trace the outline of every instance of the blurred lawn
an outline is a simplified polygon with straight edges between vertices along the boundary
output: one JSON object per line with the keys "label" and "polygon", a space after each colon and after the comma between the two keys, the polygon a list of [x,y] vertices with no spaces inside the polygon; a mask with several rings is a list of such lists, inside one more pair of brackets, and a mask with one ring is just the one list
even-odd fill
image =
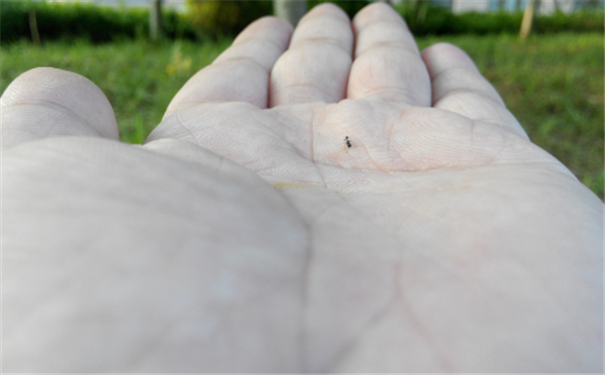
{"label": "blurred lawn", "polygon": [[[489,36],[447,36],[418,38],[420,49],[439,41],[446,41],[460,46],[475,60],[480,70],[495,86],[534,142],[555,156],[573,171],[579,179],[603,199],[604,170],[604,34],[553,34],[533,36],[524,43],[512,35]],[[142,41],[126,41],[112,44],[92,45],[85,42],[52,42],[39,48],[27,43],[18,43],[1,48],[0,91],[4,92],[9,83],[20,74],[33,67],[48,66],[69,70],[83,75],[95,82],[105,93],[114,107],[123,142],[140,143],[159,122],[165,109],[173,96],[192,74],[209,63],[231,43],[230,39],[214,43],[198,44],[186,41],[153,44]]]}

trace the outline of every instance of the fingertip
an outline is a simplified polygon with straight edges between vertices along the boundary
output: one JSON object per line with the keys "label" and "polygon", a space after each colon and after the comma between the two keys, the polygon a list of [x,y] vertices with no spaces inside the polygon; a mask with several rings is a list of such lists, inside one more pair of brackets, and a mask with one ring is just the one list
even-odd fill
{"label": "fingertip", "polygon": [[[113,110],[107,98],[100,88],[91,81],[81,75],[60,69],[45,67],[38,67],[25,72],[15,79],[7,88],[1,97],[1,105],[4,111],[11,109],[11,121],[18,121],[6,129],[18,131],[24,131],[23,127],[31,127],[35,121],[35,130],[26,130],[35,138],[42,138],[63,135],[64,130],[71,135],[83,134],[88,135],[95,133],[106,138],[119,139],[119,134],[117,124]],[[63,115],[55,118],[67,118],[70,123],[48,124],[51,113],[59,113]],[[37,116],[27,112],[27,107],[36,109]],[[27,122],[18,120],[28,118]]]}
{"label": "fingertip", "polygon": [[355,27],[362,27],[371,22],[375,22],[378,20],[385,22],[396,22],[405,24],[405,22],[398,12],[389,4],[381,2],[374,2],[361,9],[354,17],[352,21]]}
{"label": "fingertip", "polygon": [[440,42],[427,47],[421,51],[421,56],[426,65],[432,79],[438,74],[445,69],[454,68],[470,68],[479,71],[472,58],[462,49],[450,43],[444,42]]}
{"label": "fingertip", "polygon": [[307,12],[307,14],[301,20],[312,18],[318,16],[324,15],[328,15],[332,17],[337,18],[345,22],[350,22],[348,14],[339,6],[333,3],[329,2],[325,2],[317,5]]}
{"label": "fingertip", "polygon": [[280,39],[284,39],[289,40],[294,28],[288,21],[274,16],[264,16],[249,24],[234,40],[233,45],[244,43],[252,39],[262,38],[265,39],[269,38],[273,39],[277,36]]}
{"label": "fingertip", "polygon": [[431,54],[435,53],[446,54],[460,54],[468,57],[468,55],[460,48],[453,44],[446,42],[439,42],[424,48],[423,53]]}
{"label": "fingertip", "polygon": [[6,90],[2,97],[2,106],[8,106],[25,102],[35,102],[43,100],[49,101],[53,103],[68,106],[69,109],[74,110],[79,109],[76,105],[81,98],[80,94],[85,94],[108,103],[107,98],[97,85],[85,77],[79,74],[64,70],[50,67],[37,67],[23,73],[14,80]]}

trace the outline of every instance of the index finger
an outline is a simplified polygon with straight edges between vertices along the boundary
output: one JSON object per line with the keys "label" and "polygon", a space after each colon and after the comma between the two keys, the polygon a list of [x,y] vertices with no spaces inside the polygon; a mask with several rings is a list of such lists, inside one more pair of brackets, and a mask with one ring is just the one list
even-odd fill
{"label": "index finger", "polygon": [[174,97],[165,113],[164,118],[170,113],[179,109],[207,102],[227,102],[234,101],[247,102],[262,108],[267,108],[269,76],[275,62],[287,48],[292,32],[292,27],[287,21],[272,17],[263,17],[249,25],[234,41],[232,45],[226,50],[210,65],[202,69],[191,78]]}

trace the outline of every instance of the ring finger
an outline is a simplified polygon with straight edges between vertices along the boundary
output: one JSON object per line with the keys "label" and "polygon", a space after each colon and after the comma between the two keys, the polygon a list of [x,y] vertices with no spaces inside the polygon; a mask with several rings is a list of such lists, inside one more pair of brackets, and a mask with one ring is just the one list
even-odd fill
{"label": "ring finger", "polygon": [[391,6],[381,3],[375,3],[364,8],[354,18],[353,25],[356,41],[354,61],[349,80],[347,97],[353,99],[375,99],[393,102],[403,102],[416,106],[422,106],[427,107],[431,105],[431,87],[429,75],[414,39],[400,15]]}

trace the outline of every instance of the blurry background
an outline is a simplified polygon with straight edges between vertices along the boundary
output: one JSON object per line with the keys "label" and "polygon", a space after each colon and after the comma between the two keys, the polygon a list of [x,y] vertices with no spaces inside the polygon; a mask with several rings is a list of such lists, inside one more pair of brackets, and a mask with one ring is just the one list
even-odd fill
{"label": "blurry background", "polygon": [[[208,64],[229,46],[235,35],[256,18],[275,13],[295,22],[304,11],[324,1],[246,0],[88,0],[20,1],[1,0],[0,5],[0,93],[19,75],[34,67],[49,66],[76,72],[95,82],[106,94],[115,110],[123,142],[141,143],[159,122],[170,100],[191,75]],[[555,156],[574,172],[577,177],[603,199],[604,169],[604,0],[390,0],[391,5],[405,18],[421,49],[436,42],[445,41],[458,45],[474,59],[482,73],[493,83],[534,142]],[[370,1],[334,1],[352,17]]]}

